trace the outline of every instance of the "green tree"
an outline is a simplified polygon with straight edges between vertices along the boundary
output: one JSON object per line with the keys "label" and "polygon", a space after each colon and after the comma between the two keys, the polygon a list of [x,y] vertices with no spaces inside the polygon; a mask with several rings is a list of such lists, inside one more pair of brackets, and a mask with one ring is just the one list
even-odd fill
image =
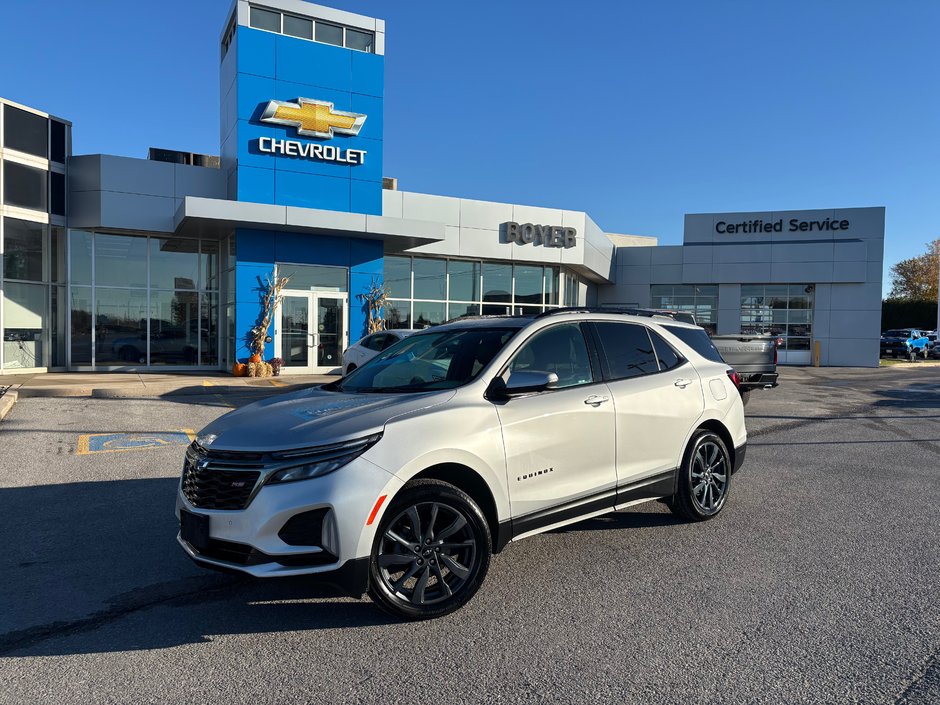
{"label": "green tree", "polygon": [[892,287],[889,297],[893,299],[938,301],[938,276],[940,276],[940,237],[928,245],[928,250],[925,254],[898,262],[891,267],[890,272]]}

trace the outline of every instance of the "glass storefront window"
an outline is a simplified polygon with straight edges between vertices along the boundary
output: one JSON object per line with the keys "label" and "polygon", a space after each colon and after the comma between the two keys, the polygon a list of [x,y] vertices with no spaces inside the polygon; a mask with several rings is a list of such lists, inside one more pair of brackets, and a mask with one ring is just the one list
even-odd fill
{"label": "glass storefront window", "polygon": [[43,271],[43,264],[46,247],[46,236],[47,226],[39,223],[4,217],[3,274],[5,278],[40,282],[44,280]]}
{"label": "glass storefront window", "polygon": [[94,294],[95,308],[95,365],[146,365],[147,333],[147,297],[146,290],[96,288]]}
{"label": "glass storefront window", "polygon": [[451,302],[448,306],[448,320],[464,316],[473,316],[480,315],[481,308],[480,304],[474,304],[455,302]]}
{"label": "glass storefront window", "polygon": [[413,305],[414,325],[415,328],[422,328],[443,323],[445,319],[445,303],[441,302],[431,302],[415,301]]}
{"label": "glass storefront window", "polygon": [[447,266],[449,281],[449,300],[454,301],[478,301],[480,297],[480,263],[455,260],[449,260]]}
{"label": "glass storefront window", "polygon": [[54,283],[66,283],[67,277],[67,252],[65,236],[66,230],[60,227],[50,227],[50,281]]}
{"label": "glass storefront window", "polygon": [[408,329],[412,328],[411,322],[410,301],[390,301],[384,310],[384,318],[387,329]]}
{"label": "glass storefront window", "polygon": [[543,275],[543,268],[539,266],[523,265],[513,265],[515,285],[514,301],[518,304],[542,304]]}
{"label": "glass storefront window", "polygon": [[185,291],[169,292],[160,291],[151,293],[150,326],[150,365],[195,365],[198,361],[198,349],[200,336],[208,344],[209,330],[202,331],[198,315],[198,293]]}
{"label": "glass storefront window", "polygon": [[410,258],[402,257],[384,257],[384,281],[385,285],[389,291],[390,298],[411,298],[411,262]]}
{"label": "glass storefront window", "polygon": [[71,286],[71,328],[70,332],[71,364],[75,366],[92,365],[92,287]]}
{"label": "glass storefront window", "polygon": [[219,364],[218,338],[219,314],[219,297],[217,293],[202,294],[200,309],[200,354],[199,364],[209,366]]}
{"label": "glass storefront window", "polygon": [[483,302],[510,303],[512,295],[512,265],[483,263]]}
{"label": "glass storefront window", "polygon": [[348,288],[348,273],[346,268],[340,267],[301,265],[289,264],[278,264],[278,276],[289,276],[289,282],[285,288],[297,290],[329,291],[336,292],[346,292]]}
{"label": "glass storefront window", "polygon": [[147,270],[148,242],[146,237],[140,237],[97,233],[94,237],[95,269],[95,282],[96,286],[147,287]]}
{"label": "glass storefront window", "polygon": [[196,289],[199,285],[199,271],[198,240],[178,238],[150,238],[150,287],[160,289]]}
{"label": "glass storefront window", "polygon": [[430,299],[443,301],[446,297],[446,282],[445,275],[446,261],[438,259],[430,259],[414,258],[413,262],[414,280],[414,299]]}
{"label": "glass storefront window", "polygon": [[42,284],[32,284],[5,282],[3,304],[3,369],[19,369],[43,367],[47,364],[44,357],[44,333],[46,327],[48,287]]}
{"label": "glass storefront window", "polygon": [[552,267],[545,267],[545,303],[549,305],[558,305],[559,301],[559,272],[558,268]]}
{"label": "glass storefront window", "polygon": [[70,246],[69,260],[70,268],[70,280],[73,285],[92,285],[92,263],[93,233],[75,230],[69,230]]}
{"label": "glass storefront window", "polygon": [[200,245],[200,288],[215,290],[219,289],[218,280],[219,276],[220,242],[208,240],[203,240]]}

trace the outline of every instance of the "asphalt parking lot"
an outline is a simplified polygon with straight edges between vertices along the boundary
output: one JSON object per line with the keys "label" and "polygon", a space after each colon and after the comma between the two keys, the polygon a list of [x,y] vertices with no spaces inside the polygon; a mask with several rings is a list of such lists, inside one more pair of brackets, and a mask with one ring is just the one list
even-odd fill
{"label": "asphalt parking lot", "polygon": [[0,703],[283,702],[395,702],[876,703],[934,704],[940,701],[940,368],[917,366],[869,370],[787,369],[780,389],[753,394],[747,410],[750,438],[747,464],[734,481],[730,502],[718,520],[696,525],[680,523],[658,502],[514,543],[495,558],[483,588],[468,606],[445,619],[414,624],[392,621],[366,600],[354,601],[300,580],[256,582],[198,570],[177,547],[173,502],[187,434],[233,407],[281,390],[220,387],[208,395],[134,399],[22,398],[0,426],[0,575]]}

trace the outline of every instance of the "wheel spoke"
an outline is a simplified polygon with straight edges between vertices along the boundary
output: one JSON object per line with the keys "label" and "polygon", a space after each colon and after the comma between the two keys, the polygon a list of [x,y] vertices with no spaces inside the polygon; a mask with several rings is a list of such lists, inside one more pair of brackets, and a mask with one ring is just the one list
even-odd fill
{"label": "wheel spoke", "polygon": [[719,474],[715,473],[714,472],[713,477],[717,482],[724,484],[727,480],[727,476],[724,474]]}
{"label": "wheel spoke", "polygon": [[393,592],[399,592],[405,583],[417,573],[420,568],[415,561],[403,576],[391,585]]}
{"label": "wheel spoke", "polygon": [[711,483],[706,484],[705,490],[703,496],[703,500],[702,505],[706,510],[711,508],[711,503],[709,499],[711,492]]}
{"label": "wheel spoke", "polygon": [[407,510],[407,514],[412,523],[412,531],[418,543],[424,542],[421,527],[421,521],[416,506],[412,506]]}
{"label": "wheel spoke", "polygon": [[440,561],[453,573],[462,579],[466,579],[470,573],[470,569],[456,561],[451,557],[441,553],[440,557]]}
{"label": "wheel spoke", "polygon": [[[698,498],[699,493],[705,488],[707,488],[707,483],[703,481],[697,485],[693,488],[693,492]],[[704,501],[704,493],[700,501]]]}
{"label": "wheel spoke", "polygon": [[442,551],[454,551],[463,548],[471,547],[475,546],[475,540],[469,539],[462,542],[448,542],[436,544],[434,548],[438,548]]}
{"label": "wheel spoke", "polygon": [[450,587],[445,580],[439,564],[435,564],[433,567],[439,584],[446,595],[448,597],[452,596],[453,593]]}
{"label": "wheel spoke", "polygon": [[430,566],[425,565],[423,571],[416,584],[412,596],[412,602],[416,604],[424,604],[425,600],[425,591],[430,574]]}
{"label": "wheel spoke", "polygon": [[396,553],[387,553],[379,556],[378,563],[380,567],[387,568],[391,566],[405,565],[414,561],[416,557],[412,554]]}
{"label": "wheel spoke", "polygon": [[464,527],[467,523],[465,518],[461,514],[457,514],[455,521],[441,532],[437,536],[438,540],[443,540],[449,537]]}
{"label": "wheel spoke", "polygon": [[390,529],[385,532],[385,537],[398,543],[410,550],[414,547],[414,542],[408,541]]}
{"label": "wheel spoke", "polygon": [[434,528],[435,522],[437,518],[439,506],[436,502],[432,506],[430,516],[428,528],[427,527],[426,539],[434,540]]}

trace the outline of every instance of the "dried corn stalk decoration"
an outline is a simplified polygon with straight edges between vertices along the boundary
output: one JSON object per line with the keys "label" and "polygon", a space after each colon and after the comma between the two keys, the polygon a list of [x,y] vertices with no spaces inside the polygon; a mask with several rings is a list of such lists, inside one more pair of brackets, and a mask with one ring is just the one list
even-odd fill
{"label": "dried corn stalk decoration", "polygon": [[358,295],[359,299],[363,302],[367,310],[367,333],[370,334],[380,331],[385,330],[385,321],[382,315],[383,311],[387,304],[391,293],[388,287],[383,284],[377,276],[375,276],[366,292]]}
{"label": "dried corn stalk decoration", "polygon": [[265,277],[262,292],[262,313],[260,323],[253,328],[249,334],[250,348],[251,352],[263,358],[267,336],[267,332],[279,306],[283,299],[282,291],[289,281],[289,277],[275,277],[268,273]]}

